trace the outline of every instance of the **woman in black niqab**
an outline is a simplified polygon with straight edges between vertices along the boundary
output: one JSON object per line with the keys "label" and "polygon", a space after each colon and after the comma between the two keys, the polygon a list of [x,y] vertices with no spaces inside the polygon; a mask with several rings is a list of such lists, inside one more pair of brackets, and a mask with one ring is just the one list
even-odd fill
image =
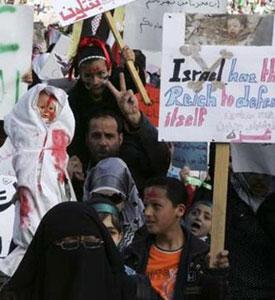
{"label": "woman in black niqab", "polygon": [[[6,285],[4,289],[13,293],[16,300],[87,300],[91,299],[110,300],[121,300],[126,299],[125,295],[130,296],[129,291],[123,291],[123,282],[126,276],[124,272],[123,264],[120,257],[117,249],[104,225],[100,222],[95,211],[85,203],[69,202],[65,202],[56,206],[45,215],[26,254],[14,275]],[[95,237],[96,242],[78,243],[69,243],[64,238],[77,236]]]}

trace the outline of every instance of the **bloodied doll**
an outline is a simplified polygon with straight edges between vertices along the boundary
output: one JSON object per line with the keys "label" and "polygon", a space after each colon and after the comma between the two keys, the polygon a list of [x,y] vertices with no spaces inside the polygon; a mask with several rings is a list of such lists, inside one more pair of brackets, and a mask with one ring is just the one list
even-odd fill
{"label": "bloodied doll", "polygon": [[10,276],[14,273],[32,239],[37,227],[45,213],[52,207],[61,202],[71,200],[66,188],[67,179],[66,172],[68,157],[66,149],[72,139],[74,132],[75,123],[73,115],[68,103],[66,94],[63,90],[43,84],[38,84],[27,92],[23,96],[8,115],[4,118],[4,129],[14,148],[14,153],[12,161],[17,180],[17,198],[14,224],[13,241],[15,248],[6,258],[0,261],[0,271]]}

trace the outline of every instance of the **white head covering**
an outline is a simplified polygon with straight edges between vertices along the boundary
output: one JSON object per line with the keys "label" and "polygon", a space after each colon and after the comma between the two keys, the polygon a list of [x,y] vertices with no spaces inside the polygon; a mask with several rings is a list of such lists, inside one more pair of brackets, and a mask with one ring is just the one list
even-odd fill
{"label": "white head covering", "polygon": [[43,120],[38,112],[37,107],[37,102],[40,92],[44,90],[48,93],[54,95],[57,100],[58,104],[58,109],[56,118],[52,121],[55,125],[60,124],[60,128],[64,129],[71,140],[72,140],[74,133],[75,126],[75,122],[73,114],[71,110],[67,99],[68,97],[66,93],[61,89],[43,84],[38,84],[29,90],[21,97],[12,110],[8,115],[4,117],[4,127],[5,131],[9,137],[12,137],[15,130],[21,130],[27,133],[27,132],[32,133],[38,130],[44,132],[45,130],[45,124]]}

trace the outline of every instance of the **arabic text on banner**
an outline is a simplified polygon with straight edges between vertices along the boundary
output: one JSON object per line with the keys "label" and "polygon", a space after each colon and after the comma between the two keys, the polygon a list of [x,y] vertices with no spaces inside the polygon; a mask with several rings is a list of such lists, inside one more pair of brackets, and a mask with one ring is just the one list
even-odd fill
{"label": "arabic text on banner", "polygon": [[86,19],[93,16],[115,8],[126,4],[135,0],[84,0],[86,1],[80,0],[68,0],[64,1],[56,0],[52,0],[52,4],[58,18],[62,26],[68,25],[76,22],[80,20]]}
{"label": "arabic text on banner", "polygon": [[[212,13],[225,13],[227,1],[223,0],[167,0],[138,0],[126,5],[124,38],[127,45],[133,48],[154,51],[161,51],[162,39],[162,20],[165,12],[179,12],[202,13],[208,14]],[[175,37],[173,30],[171,34]]]}

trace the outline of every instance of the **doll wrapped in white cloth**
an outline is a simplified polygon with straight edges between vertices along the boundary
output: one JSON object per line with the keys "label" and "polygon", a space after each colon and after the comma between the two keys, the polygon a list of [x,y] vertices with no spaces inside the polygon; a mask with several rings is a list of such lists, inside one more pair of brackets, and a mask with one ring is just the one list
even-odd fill
{"label": "doll wrapped in white cloth", "polygon": [[4,119],[4,129],[14,148],[14,153],[12,162],[17,179],[17,189],[18,201],[16,202],[13,241],[16,247],[3,261],[0,261],[0,270],[11,277],[22,258],[42,218],[49,209],[61,202],[71,200],[68,192],[66,170],[68,159],[66,149],[73,137],[75,125],[74,117],[67,100],[67,95],[63,90],[43,84],[38,84],[27,92],[23,96],[8,115]]}

